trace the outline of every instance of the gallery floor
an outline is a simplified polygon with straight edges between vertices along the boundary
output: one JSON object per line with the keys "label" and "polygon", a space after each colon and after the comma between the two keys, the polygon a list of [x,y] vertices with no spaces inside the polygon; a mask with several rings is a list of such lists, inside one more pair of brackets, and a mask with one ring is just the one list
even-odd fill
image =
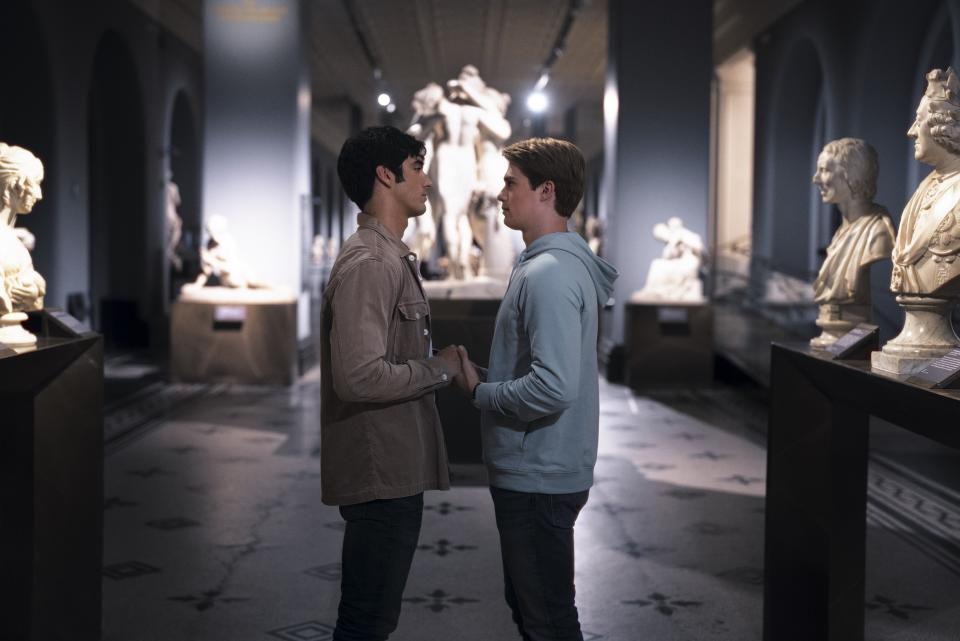
{"label": "gallery floor", "polygon": [[[291,389],[162,384],[148,366],[120,357],[107,362],[108,377],[146,380],[141,390],[109,405],[107,425],[103,637],[105,641],[329,641],[339,594],[339,550],[343,524],[336,509],[320,504],[318,442],[318,377],[313,370]],[[761,637],[766,413],[754,392],[729,386],[638,394],[601,380],[601,441],[596,484],[577,525],[577,597],[585,639],[612,641],[758,641]],[[960,457],[878,424],[873,439],[868,537],[867,640],[954,641],[960,637],[960,486]],[[414,561],[396,641],[495,641],[517,639],[503,601],[497,538],[489,495],[475,469],[461,468],[452,491],[428,493],[420,549]]]}

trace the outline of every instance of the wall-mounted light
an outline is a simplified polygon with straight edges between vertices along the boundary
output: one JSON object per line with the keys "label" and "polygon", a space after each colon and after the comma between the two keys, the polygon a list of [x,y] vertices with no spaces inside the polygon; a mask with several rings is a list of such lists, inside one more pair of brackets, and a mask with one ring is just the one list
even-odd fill
{"label": "wall-mounted light", "polygon": [[549,101],[546,95],[542,91],[535,90],[529,94],[526,103],[528,108],[531,112],[539,114],[545,111],[549,105]]}
{"label": "wall-mounted light", "polygon": [[379,93],[377,100],[380,106],[385,107],[391,104],[392,100],[388,93]]}
{"label": "wall-mounted light", "polygon": [[393,114],[396,110],[396,105],[392,102],[386,106],[386,110],[387,112]]}

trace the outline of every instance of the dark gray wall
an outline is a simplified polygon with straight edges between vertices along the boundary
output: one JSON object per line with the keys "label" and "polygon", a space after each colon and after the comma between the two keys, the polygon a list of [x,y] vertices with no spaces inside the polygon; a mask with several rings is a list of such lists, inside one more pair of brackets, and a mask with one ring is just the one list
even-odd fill
{"label": "dark gray wall", "polygon": [[[761,297],[763,283],[771,268],[810,280],[810,270],[804,272],[804,257],[824,248],[839,220],[835,212],[824,213],[816,204],[817,196],[810,180],[816,153],[822,142],[846,136],[864,138],[878,150],[881,164],[876,201],[888,208],[896,225],[906,201],[929,168],[912,159],[912,145],[905,135],[925,86],[924,75],[931,68],[956,64],[953,42],[959,27],[960,3],[956,0],[920,0],[909,3],[892,0],[836,3],[824,0],[807,0],[755,40],[757,79],[752,286],[754,296]],[[902,324],[902,314],[889,291],[890,264],[886,260],[872,269],[872,289],[876,315],[886,338],[892,337]],[[820,105],[825,113],[820,131],[815,123]]]}
{"label": "dark gray wall", "polygon": [[[68,293],[91,294],[91,282],[109,280],[109,273],[91,274],[91,175],[98,175],[98,168],[90,166],[90,106],[103,97],[104,87],[95,83],[95,55],[107,34],[127,52],[128,81],[121,83],[124,103],[141,105],[135,128],[143,133],[137,161],[114,178],[118,182],[141,184],[141,195],[129,210],[106,214],[106,228],[133,224],[139,237],[111,249],[111,259],[96,269],[125,269],[136,275],[137,287],[123,287],[121,294],[138,304],[140,318],[148,325],[151,344],[162,347],[166,340],[163,288],[163,178],[167,160],[174,97],[182,90],[197,114],[200,106],[201,60],[198,53],[124,0],[73,2],[69,0],[5,0],[1,48],[31,80],[22,84],[9,82],[0,109],[0,140],[21,144],[35,151],[45,164],[44,201],[22,222],[38,235],[34,260],[48,283],[47,306],[65,306]],[[11,96],[12,87],[22,87],[16,97]],[[203,133],[196,122],[198,138]],[[20,45],[28,47],[26,56]]]}
{"label": "dark gray wall", "polygon": [[[633,292],[643,287],[650,261],[661,254],[662,244],[651,236],[653,225],[676,215],[683,219],[685,226],[707,239],[712,59],[712,3],[708,0],[646,3],[610,0],[608,73],[605,103],[605,148],[601,212],[607,223],[605,242],[606,257],[622,272],[616,286],[617,307],[604,335],[618,343],[623,339],[623,304]],[[611,105],[614,97],[618,103],[615,113]]]}

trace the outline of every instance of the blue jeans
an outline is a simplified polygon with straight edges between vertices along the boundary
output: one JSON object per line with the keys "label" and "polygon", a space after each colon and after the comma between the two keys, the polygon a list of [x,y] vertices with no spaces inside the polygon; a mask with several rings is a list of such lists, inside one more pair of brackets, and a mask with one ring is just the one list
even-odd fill
{"label": "blue jeans", "polygon": [[340,513],[346,522],[342,552],[341,598],[333,641],[385,641],[397,626],[401,608],[401,600],[419,537],[423,508],[423,494],[395,499],[380,500],[340,507]]}
{"label": "blue jeans", "polygon": [[573,528],[578,515],[588,498],[589,490],[570,494],[541,494],[517,492],[491,487],[501,546],[505,587],[505,597],[523,641],[583,641],[575,603],[574,570],[574,543]]}

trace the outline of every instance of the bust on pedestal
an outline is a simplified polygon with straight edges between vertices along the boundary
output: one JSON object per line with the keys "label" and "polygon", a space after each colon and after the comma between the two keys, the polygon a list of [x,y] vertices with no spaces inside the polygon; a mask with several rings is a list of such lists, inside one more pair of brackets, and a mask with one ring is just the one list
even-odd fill
{"label": "bust on pedestal", "polygon": [[898,374],[913,374],[960,344],[951,322],[951,313],[960,295],[960,263],[956,260],[960,252],[960,81],[952,69],[931,71],[927,76],[928,87],[916,112],[916,118],[907,135],[915,140],[915,158],[933,167],[933,171],[924,179],[904,209],[892,256],[893,264],[891,290],[897,294],[897,301],[906,311],[903,331],[872,356],[872,364],[875,369]]}
{"label": "bust on pedestal", "polygon": [[17,215],[30,213],[35,205],[42,197],[40,184],[44,176],[44,169],[40,160],[25,148],[0,143],[0,343],[13,347],[29,347],[36,344],[36,337],[20,325],[28,316],[23,312],[42,309],[46,286],[45,279],[34,270],[31,256],[22,239],[33,237],[22,230],[15,230]]}
{"label": "bust on pedestal", "polygon": [[819,156],[813,182],[819,189],[823,202],[836,205],[841,214],[843,221],[835,233],[827,250],[827,256],[814,283],[814,297],[819,306],[819,314],[815,324],[822,329],[822,334],[810,341],[811,347],[825,348],[859,324],[871,321],[870,264],[889,257],[894,241],[895,233],[886,209],[872,201],[876,191],[878,164],[876,151],[865,141],[852,137],[828,142]]}

